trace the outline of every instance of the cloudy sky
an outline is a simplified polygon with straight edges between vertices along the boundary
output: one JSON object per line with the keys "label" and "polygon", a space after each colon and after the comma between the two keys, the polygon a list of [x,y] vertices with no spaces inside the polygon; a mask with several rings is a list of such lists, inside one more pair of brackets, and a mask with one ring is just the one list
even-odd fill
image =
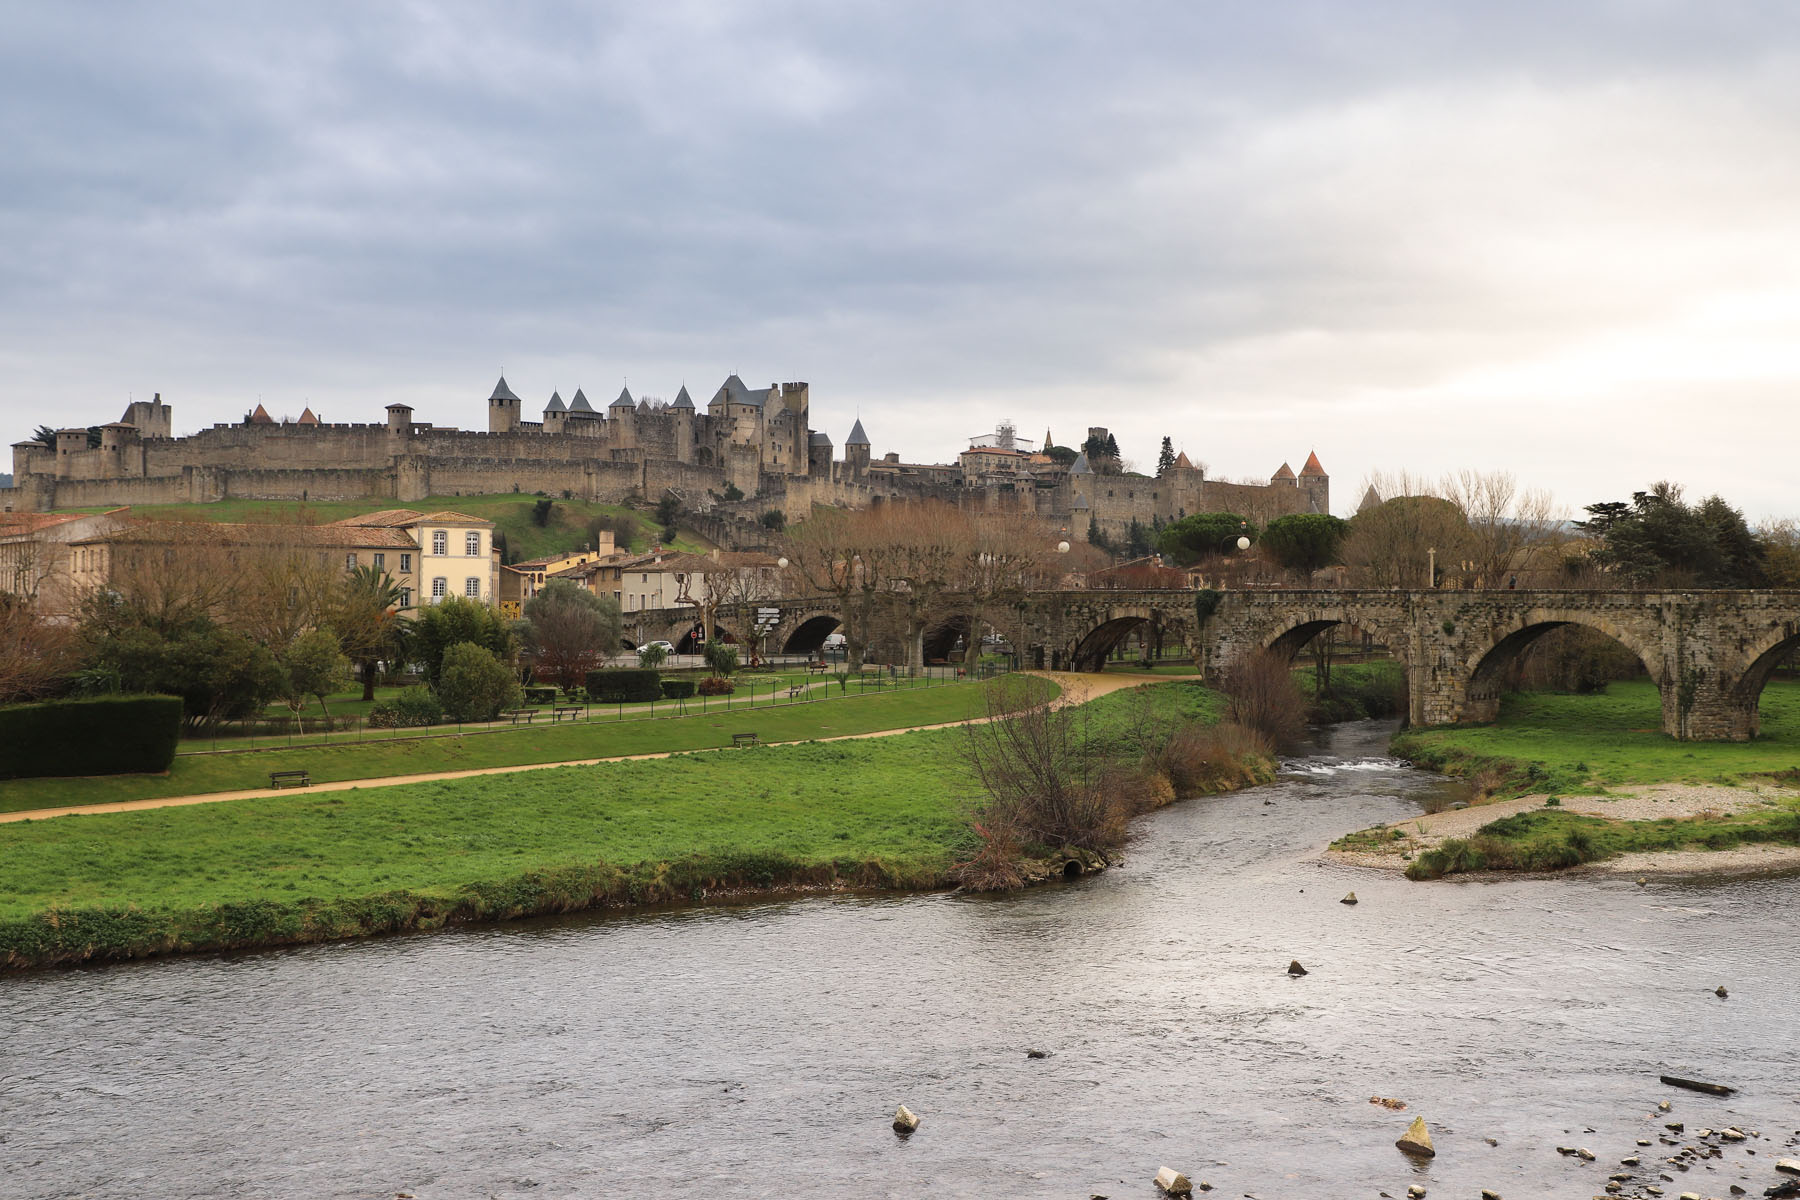
{"label": "cloudy sky", "polygon": [[915,2],[532,4],[107,5],[0,2],[0,432],[116,419],[129,398],[161,391],[182,431],[238,418],[260,398],[278,416],[309,404],[331,421],[377,421],[395,399],[436,423],[485,427],[484,399],[501,369],[532,410],[555,389],[706,396],[734,369],[748,381],[810,380],[815,422],[839,442],[860,414],[879,452],[938,462],[1002,418],[1067,443],[1102,424],[1146,467],[1165,433],[1220,477],[1262,476],[1317,449],[1346,511],[1369,470],[1505,469],[1572,509],[1668,478],[1726,496],[1754,517],[1800,514],[1790,463],[1800,392],[1800,4],[1724,0],[1515,3]]}

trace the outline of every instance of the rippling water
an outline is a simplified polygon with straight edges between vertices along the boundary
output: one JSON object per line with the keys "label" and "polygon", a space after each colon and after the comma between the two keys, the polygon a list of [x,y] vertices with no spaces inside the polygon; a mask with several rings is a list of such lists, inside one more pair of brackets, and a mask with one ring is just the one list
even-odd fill
{"label": "rippling water", "polygon": [[[1006,897],[840,897],[623,917],[581,917],[279,952],[41,973],[0,982],[0,1193],[7,1197],[415,1196],[1147,1196],[1158,1164],[1174,1164],[1229,1197],[1371,1197],[1423,1181],[1435,1196],[1589,1196],[1653,1124],[1645,1116],[1667,1095],[1690,1125],[1735,1123],[1785,1133],[1800,1126],[1799,894],[1793,878],[1635,885],[1610,879],[1422,884],[1318,863],[1316,853],[1339,833],[1412,813],[1440,782],[1383,757],[1388,725],[1340,726],[1268,788],[1175,806],[1145,820],[1126,867],[1091,879]],[[1440,1157],[1415,1166],[1391,1145],[1415,1113],[1432,1121]],[[1730,1101],[1671,1092],[1655,1081],[1660,1072],[1724,1080],[1744,1089]],[[1743,1173],[1758,1196],[1772,1176],[1734,1167],[1681,1182],[1719,1196]],[[900,1101],[924,1117],[918,1134],[902,1142],[887,1127]],[[1553,1152],[1576,1141],[1601,1153],[1585,1168]],[[1370,1106],[1372,1094],[1406,1099],[1404,1115]],[[1284,967],[1297,956],[1313,973],[1291,980]]]}

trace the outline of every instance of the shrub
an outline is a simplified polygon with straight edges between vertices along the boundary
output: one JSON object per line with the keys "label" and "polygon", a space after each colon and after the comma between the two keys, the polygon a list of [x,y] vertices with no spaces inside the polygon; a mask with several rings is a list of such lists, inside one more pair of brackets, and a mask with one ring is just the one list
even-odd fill
{"label": "shrub", "polygon": [[587,692],[596,703],[650,702],[662,697],[660,673],[653,669],[633,668],[592,671],[587,675]]}
{"label": "shrub", "polygon": [[443,709],[436,696],[423,686],[413,685],[404,689],[393,699],[376,703],[369,711],[368,722],[371,727],[378,728],[426,727],[439,723],[443,717]]}
{"label": "shrub", "polygon": [[661,681],[661,688],[664,698],[675,700],[681,700],[693,697],[696,692],[696,682],[691,679],[666,679]]}
{"label": "shrub", "polygon": [[1216,793],[1262,781],[1267,768],[1259,769],[1274,756],[1267,737],[1235,724],[1226,723],[1218,726],[1186,725],[1176,731],[1154,758],[1155,765],[1172,783],[1177,796],[1190,796]]}
{"label": "shrub", "polygon": [[735,685],[730,679],[720,676],[709,676],[700,680],[697,689],[699,695],[706,696],[727,695],[735,692]]}
{"label": "shrub", "polygon": [[737,647],[715,640],[707,641],[702,650],[703,660],[719,676],[730,676],[739,666],[739,653]]}
{"label": "shrub", "polygon": [[1227,674],[1222,689],[1230,699],[1231,718],[1238,724],[1259,732],[1279,744],[1297,739],[1303,728],[1307,705],[1293,679],[1289,664],[1281,655],[1268,651],[1261,651],[1242,658]]}
{"label": "shrub", "polygon": [[511,670],[488,649],[474,643],[458,643],[445,650],[436,693],[446,713],[460,721],[484,721],[494,719],[503,708],[515,708],[522,702],[522,689]]}
{"label": "shrub", "polygon": [[665,648],[659,645],[652,644],[641,647],[637,650],[638,661],[640,669],[654,669],[663,665],[667,658],[668,652]]}
{"label": "shrub", "polygon": [[556,699],[556,687],[529,687],[524,690],[526,702],[532,704],[553,704]]}
{"label": "shrub", "polygon": [[172,696],[108,696],[85,699],[50,701],[0,708],[0,778],[110,774],[167,771],[172,762],[181,732],[183,701]]}

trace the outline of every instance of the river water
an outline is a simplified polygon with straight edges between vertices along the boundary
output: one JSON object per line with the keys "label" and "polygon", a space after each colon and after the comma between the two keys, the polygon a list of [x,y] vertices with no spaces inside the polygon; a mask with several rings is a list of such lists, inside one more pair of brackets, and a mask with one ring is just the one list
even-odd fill
{"label": "river water", "polygon": [[[1269,787],[1177,805],[1144,819],[1122,870],[1012,896],[827,897],[628,916],[583,916],[331,946],[31,974],[0,982],[0,1196],[25,1197],[485,1197],[489,1196],[1150,1197],[1156,1167],[1170,1163],[1229,1197],[1373,1197],[1424,1182],[1434,1196],[1587,1197],[1664,1121],[1753,1127],[1774,1138],[1677,1178],[1711,1197],[1737,1181],[1760,1196],[1778,1147],[1800,1129],[1800,889],[1793,878],[1651,883],[1570,878],[1424,884],[1320,863],[1316,854],[1334,835],[1415,812],[1441,781],[1383,758],[1389,724],[1338,725]],[[1417,1165],[1392,1146],[1415,1113],[1431,1121],[1439,1157]],[[1659,1086],[1660,1072],[1735,1083],[1740,1095],[1723,1101]],[[924,1119],[909,1141],[887,1128],[900,1101]],[[1592,1147],[1593,1165],[1556,1154],[1563,1144]],[[1370,1105],[1372,1095],[1405,1099],[1404,1114]]]}

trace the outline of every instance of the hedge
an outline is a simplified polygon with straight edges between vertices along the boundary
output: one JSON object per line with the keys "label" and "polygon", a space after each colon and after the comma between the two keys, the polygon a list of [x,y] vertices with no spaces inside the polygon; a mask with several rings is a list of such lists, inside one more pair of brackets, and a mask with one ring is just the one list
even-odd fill
{"label": "hedge", "polygon": [[690,698],[695,695],[696,687],[695,681],[691,679],[666,679],[661,682],[661,688],[664,699],[679,700]]}
{"label": "hedge", "polygon": [[556,697],[556,687],[531,686],[525,688],[526,702],[532,704],[554,704]]}
{"label": "hedge", "polygon": [[149,695],[50,701],[0,708],[0,779],[164,772],[172,765],[181,731],[182,701],[177,696]]}
{"label": "hedge", "polygon": [[587,676],[587,691],[592,702],[600,703],[650,702],[662,698],[661,677],[657,669],[611,669],[589,672]]}

